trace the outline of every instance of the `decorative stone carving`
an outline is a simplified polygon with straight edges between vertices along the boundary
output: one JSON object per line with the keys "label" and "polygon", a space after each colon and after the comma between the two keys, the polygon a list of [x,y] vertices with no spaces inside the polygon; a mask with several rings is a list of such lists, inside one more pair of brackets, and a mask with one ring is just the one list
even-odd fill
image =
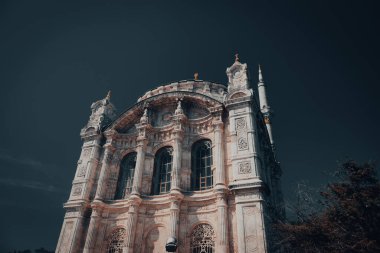
{"label": "decorative stone carving", "polygon": [[108,243],[107,253],[113,253],[122,252],[124,247],[125,247],[125,242],[126,230],[123,228],[118,228],[112,233]]}
{"label": "decorative stone carving", "polygon": [[247,126],[246,119],[244,118],[237,118],[235,121],[235,127],[237,134],[238,142],[237,144],[238,150],[247,150],[248,148],[247,130]]}
{"label": "decorative stone carving", "polygon": [[98,131],[104,126],[110,122],[116,117],[115,108],[110,101],[110,91],[105,98],[93,103],[91,106],[91,115],[88,122],[84,128],[82,129],[81,134],[84,138],[87,134],[97,133],[95,132]]}
{"label": "decorative stone carving", "polygon": [[85,164],[80,164],[79,167],[77,175],[77,177],[85,177],[87,169],[87,163]]}
{"label": "decorative stone carving", "polygon": [[250,163],[246,161],[244,162],[240,162],[238,165],[239,169],[238,167],[238,173],[241,174],[248,174],[252,172]]}
{"label": "decorative stone carving", "polygon": [[81,195],[82,191],[82,185],[76,185],[73,187],[72,196],[76,196]]}
{"label": "decorative stone carving", "polygon": [[237,118],[236,121],[236,130],[239,131],[246,129],[246,123],[245,118]]}
{"label": "decorative stone carving", "polygon": [[255,207],[251,206],[245,206],[247,207],[243,207],[244,228],[245,253],[246,252],[248,253],[253,252],[257,252],[258,248],[257,239],[257,225],[255,217]]}
{"label": "decorative stone carving", "polygon": [[192,252],[204,253],[213,252],[214,252],[215,248],[215,240],[216,236],[214,230],[211,225],[207,224],[198,224],[194,229],[191,235],[191,245],[190,245]]}
{"label": "decorative stone carving", "polygon": [[81,160],[84,160],[90,158],[90,156],[89,158],[92,149],[90,148],[85,148],[85,150],[84,148],[81,156]]}
{"label": "decorative stone carving", "polygon": [[238,140],[238,149],[240,150],[244,150],[248,149],[248,143],[246,138],[244,137],[240,137]]}
{"label": "decorative stone carving", "polygon": [[229,68],[228,67],[226,72],[229,80],[228,90],[230,93],[236,90],[243,90],[248,88],[248,86],[247,65],[245,64],[240,63],[237,59],[234,64]]}
{"label": "decorative stone carving", "polygon": [[[216,253],[239,252],[245,253],[250,252],[265,253],[271,234],[263,217],[272,216],[267,195],[262,192],[266,185],[273,194],[269,197],[279,195],[274,186],[277,181],[272,180],[270,185],[263,184],[265,178],[259,173],[255,174],[256,169],[268,170],[268,161],[275,163],[272,149],[268,148],[268,139],[263,116],[257,108],[254,93],[248,86],[246,67],[237,60],[228,71],[228,94],[226,86],[200,80],[183,81],[162,86],[143,95],[138,102],[108,124],[110,118],[103,120],[103,115],[111,115],[109,97],[93,104],[91,119],[82,134],[84,142],[70,197],[65,206],[66,210],[65,221],[61,235],[60,241],[67,245],[57,249],[58,253],[90,252],[125,253],[164,252],[166,242],[169,236],[175,236],[178,241],[178,252]],[[159,164],[169,167],[171,163],[167,163],[158,157],[157,150],[169,146],[172,156],[169,192],[151,197],[151,186],[163,184],[159,180],[161,173]],[[126,178],[121,171],[123,157],[131,152],[137,152],[134,168],[132,190],[122,198],[115,198],[116,187],[119,181],[126,182]],[[193,184],[204,184],[205,179],[196,180],[202,164],[212,164],[207,172],[200,172],[213,177],[212,183],[206,182],[211,189],[194,190]],[[211,150],[212,155],[197,159],[194,143],[201,140],[206,142],[207,150]],[[90,216],[91,211],[90,223],[82,218]]]}

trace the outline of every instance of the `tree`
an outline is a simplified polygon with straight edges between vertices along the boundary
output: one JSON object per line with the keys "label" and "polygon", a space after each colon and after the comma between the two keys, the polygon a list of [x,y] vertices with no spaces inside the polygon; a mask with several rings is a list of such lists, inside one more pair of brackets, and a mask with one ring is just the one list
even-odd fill
{"label": "tree", "polygon": [[279,221],[275,226],[281,239],[280,243],[291,252],[303,253],[304,252],[326,252],[337,253],[345,252],[349,253],[360,252],[380,252],[380,186],[374,165],[369,163],[359,165],[353,161],[349,161],[342,164],[336,174],[337,181],[328,185],[324,191],[320,192],[321,198],[320,203],[322,207],[321,211],[297,213],[299,220],[283,222]]}

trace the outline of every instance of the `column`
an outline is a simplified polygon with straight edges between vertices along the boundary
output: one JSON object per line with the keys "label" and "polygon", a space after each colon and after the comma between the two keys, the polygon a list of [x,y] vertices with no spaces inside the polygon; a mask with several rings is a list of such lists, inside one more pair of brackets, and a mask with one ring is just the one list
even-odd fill
{"label": "column", "polygon": [[128,213],[128,217],[126,221],[126,231],[125,246],[123,249],[123,253],[133,253],[134,249],[134,242],[136,226],[138,215],[138,207],[141,202],[140,198],[135,196],[135,197],[132,196],[131,204],[129,207]]}
{"label": "column", "polygon": [[133,182],[132,193],[134,195],[140,195],[140,191],[142,182],[142,175],[144,168],[145,154],[146,150],[147,140],[145,137],[138,137],[137,140],[137,145],[136,152],[137,150],[136,165]]}
{"label": "column", "polygon": [[107,144],[106,144],[103,158],[102,165],[98,181],[98,186],[96,192],[95,199],[98,200],[103,200],[105,193],[106,187],[105,187],[108,176],[107,170],[109,166],[112,159],[114,149],[111,145]]}
{"label": "column", "polygon": [[172,200],[170,210],[170,232],[169,236],[178,239],[178,233],[179,215],[179,200]]}
{"label": "column", "polygon": [[219,248],[218,252],[225,253],[229,252],[228,247],[228,226],[227,205],[225,193],[217,193],[217,200],[218,218],[217,231],[218,229],[217,238],[218,248]]}
{"label": "column", "polygon": [[225,188],[225,177],[224,158],[223,137],[223,129],[224,123],[220,120],[213,122],[214,128],[214,148],[213,153],[216,171],[216,176],[215,185],[218,189],[218,186],[224,188]]}
{"label": "column", "polygon": [[99,223],[101,217],[99,216],[101,215],[99,211],[95,209],[93,209],[89,226],[85,243],[85,247],[84,248],[83,253],[89,253],[94,252],[94,248],[96,243],[96,239]]}
{"label": "column", "polygon": [[182,155],[182,130],[178,130],[174,132],[174,133],[173,154],[173,161],[171,189],[171,191],[176,190],[180,191],[180,174]]}

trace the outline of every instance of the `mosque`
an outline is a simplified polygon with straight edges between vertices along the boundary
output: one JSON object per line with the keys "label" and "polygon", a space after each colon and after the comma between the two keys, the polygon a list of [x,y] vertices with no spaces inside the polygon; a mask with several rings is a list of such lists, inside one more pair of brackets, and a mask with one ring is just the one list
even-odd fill
{"label": "mosque", "polygon": [[111,94],[91,105],[91,114],[87,123],[80,133],[83,143],[69,198],[64,207],[66,211],[56,251],[60,253],[133,253],[160,253],[167,252],[190,253],[249,253],[280,252],[275,240],[272,222],[284,218],[284,208],[281,187],[281,169],[276,157],[272,129],[272,112],[267,99],[266,88],[260,67],[258,71],[258,86],[252,89],[246,64],[241,63],[237,55],[235,61],[226,71],[228,81],[226,85],[200,80],[196,73],[193,80],[185,80],[167,84],[146,92],[136,103],[118,115],[111,101]]}

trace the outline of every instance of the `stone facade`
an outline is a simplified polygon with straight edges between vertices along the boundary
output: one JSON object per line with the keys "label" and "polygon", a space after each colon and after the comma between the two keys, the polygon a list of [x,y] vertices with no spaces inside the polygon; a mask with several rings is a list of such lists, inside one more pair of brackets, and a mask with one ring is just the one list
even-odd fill
{"label": "stone facade", "polygon": [[271,112],[266,99],[265,87],[260,70],[258,99],[250,87],[246,64],[241,64],[238,59],[227,71],[228,86],[195,79],[168,84],[147,92],[131,107],[120,115],[116,116],[114,107],[110,101],[110,93],[103,99],[92,104],[90,120],[81,131],[83,145],[69,199],[64,206],[66,212],[56,251],[60,253],[91,252],[132,252],[137,253],[164,252],[168,239],[176,240],[179,253],[200,252],[278,252],[273,241],[271,221],[283,217],[284,213],[280,183],[281,169],[275,158],[270,122]]}

